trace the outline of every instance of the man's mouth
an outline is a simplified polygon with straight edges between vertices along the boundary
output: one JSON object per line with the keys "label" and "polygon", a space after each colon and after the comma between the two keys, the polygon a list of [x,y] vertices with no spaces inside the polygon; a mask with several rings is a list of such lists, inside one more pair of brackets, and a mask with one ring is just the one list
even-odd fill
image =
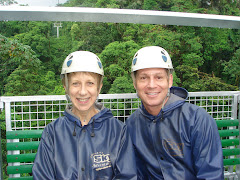
{"label": "man's mouth", "polygon": [[145,93],[148,95],[157,95],[159,93],[155,92],[151,92],[153,93]]}

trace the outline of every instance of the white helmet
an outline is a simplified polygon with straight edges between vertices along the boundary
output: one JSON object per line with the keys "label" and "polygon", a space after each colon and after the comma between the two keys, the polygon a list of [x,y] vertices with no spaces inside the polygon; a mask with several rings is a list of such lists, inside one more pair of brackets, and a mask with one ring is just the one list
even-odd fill
{"label": "white helmet", "polygon": [[61,74],[62,79],[64,76],[64,74],[75,72],[91,72],[99,74],[103,76],[104,74],[103,67],[101,62],[97,55],[94,54],[94,53],[87,51],[75,51],[67,56],[63,64]]}
{"label": "white helmet", "polygon": [[170,57],[167,51],[161,47],[157,46],[148,46],[143,48],[142,48],[139,50],[137,52],[134,56],[132,63],[131,72],[133,72],[141,69],[150,68],[158,68],[173,69],[172,62]]}

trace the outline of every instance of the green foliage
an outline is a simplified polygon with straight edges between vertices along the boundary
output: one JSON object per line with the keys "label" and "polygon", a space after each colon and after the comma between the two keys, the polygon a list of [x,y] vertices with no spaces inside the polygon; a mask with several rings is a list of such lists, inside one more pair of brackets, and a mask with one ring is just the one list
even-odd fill
{"label": "green foliage", "polygon": [[19,34],[23,33],[27,31],[28,31],[28,26],[27,28],[28,22],[16,21],[11,21],[3,22],[5,21],[1,22],[0,23],[0,34],[2,34],[4,36],[9,37]]}
{"label": "green foliage", "polygon": [[49,22],[38,22],[30,21],[28,25],[29,30],[30,31],[19,34],[18,34],[14,36],[14,39],[18,39],[20,43],[28,45],[37,53],[38,57],[44,59],[46,62],[49,58],[50,52],[48,46],[49,48],[50,41],[49,36],[50,38],[50,33],[52,26],[53,25]]}
{"label": "green foliage", "polygon": [[[91,51],[99,55],[104,67],[105,75],[103,81],[104,84],[101,93],[134,92],[133,86],[131,84],[130,69],[133,56],[137,50],[145,46],[154,45],[160,46],[166,49],[170,54],[176,73],[174,73],[174,85],[182,86],[190,91],[211,90],[232,90],[239,86],[239,58],[240,30],[210,28],[141,24],[117,23],[62,22],[62,26],[59,30],[60,37],[56,38],[56,28],[53,27],[54,22],[21,22],[12,21],[8,22],[0,22],[0,69],[0,95],[65,94],[59,78],[63,61],[70,52],[81,50]],[[169,1],[159,0],[142,0],[144,1],[124,0],[117,1],[109,0],[69,0],[64,6],[82,7],[115,8],[125,8],[185,12],[232,15],[239,16],[239,1],[197,1],[191,0],[187,1],[181,0]]]}
{"label": "green foliage", "polygon": [[103,8],[119,8],[119,5],[117,5],[117,1],[113,0],[97,0],[96,7]]}
{"label": "green foliage", "polygon": [[128,77],[125,76],[121,77],[117,77],[114,81],[112,85],[110,90],[109,91],[110,94],[121,93],[132,93],[136,92],[133,85],[132,81],[133,80]]}
{"label": "green foliage", "polygon": [[33,68],[38,68],[41,62],[37,59],[35,54],[29,46],[23,45],[19,43],[15,40],[11,41],[9,40],[5,37],[1,35],[0,36],[0,65],[1,63],[0,70],[0,91],[2,95],[4,92],[3,86],[7,83],[7,77],[17,68],[21,65],[24,69]]}
{"label": "green foliage", "polygon": [[210,73],[214,72],[215,76],[217,76],[221,77],[221,73],[223,69],[222,64],[223,61],[228,62],[233,54],[234,48],[232,47],[236,44],[230,39],[229,39],[231,31],[231,30],[226,29],[210,28],[198,28],[197,31],[198,36],[202,39],[201,43],[204,51],[203,50],[202,56],[204,60],[203,66],[198,69],[203,72]]}
{"label": "green foliage", "polygon": [[112,64],[116,64],[127,72],[130,72],[130,70],[132,59],[135,53],[139,48],[139,47],[134,41],[120,42],[116,41],[112,43],[111,43],[105,47],[105,48],[99,56],[102,61],[104,69],[105,68],[106,68]]}
{"label": "green foliage", "polygon": [[178,78],[174,70],[173,75],[173,86],[179,86],[180,82],[181,82],[180,78]]}
{"label": "green foliage", "polygon": [[[38,95],[51,94],[55,92],[55,86],[59,85],[60,78],[56,79],[56,76],[54,72],[45,70],[43,69],[48,69],[41,66],[42,62],[37,58],[34,51],[28,46],[22,44],[15,40],[10,40],[0,35],[0,48],[1,46],[0,53],[1,57],[0,59],[2,71],[1,69],[0,73],[0,77],[3,81],[0,81],[1,85],[1,94],[12,96],[23,95]],[[58,94],[62,93],[61,87],[56,92]],[[6,87],[3,89],[4,85]]]}
{"label": "green foliage", "polygon": [[76,41],[80,42],[77,50],[86,50],[91,51],[96,53],[100,53],[104,48],[106,46],[110,43],[119,38],[118,26],[114,24],[110,23],[88,23],[82,22],[84,23],[74,23],[71,28],[71,36],[74,41]]}
{"label": "green foliage", "polygon": [[40,88],[40,84],[39,75],[35,72],[37,71],[33,71],[30,69],[26,69],[20,66],[20,67],[15,70],[14,71],[8,78],[7,80],[7,84],[5,86],[5,91],[6,91],[5,95],[10,96],[22,95],[23,96],[39,94],[36,92],[38,92]]}
{"label": "green foliage", "polygon": [[7,157],[6,142],[6,130],[5,115],[5,111],[0,111],[0,125],[1,135],[0,133],[1,139],[0,137],[1,141],[1,145],[0,143],[1,148],[0,148],[2,151],[2,167],[1,166],[0,168],[2,168],[3,173],[3,179],[7,179]]}
{"label": "green foliage", "polygon": [[[128,77],[130,80],[130,69],[132,61],[132,58],[137,50],[138,50],[139,46],[133,41],[120,42],[116,41],[116,42],[111,43],[107,46],[105,48],[99,56],[103,64],[104,69],[105,73],[105,78],[103,82],[105,83],[103,86],[102,92],[104,93],[108,93],[108,90],[114,85],[112,85],[116,78],[124,76]],[[106,78],[108,82],[107,84],[106,82]]]}
{"label": "green foliage", "polygon": [[224,72],[228,78],[228,80],[226,81],[228,81],[232,84],[240,88],[240,49],[238,49],[234,54],[231,60],[230,61],[225,63]]}
{"label": "green foliage", "polygon": [[187,89],[191,92],[198,91],[235,91],[239,89],[235,86],[228,84],[224,83],[220,78],[213,76],[215,75],[210,76],[209,74],[203,73],[198,71],[197,68],[193,68],[190,66],[184,65],[180,65],[182,66],[179,66],[175,69],[177,73],[181,75],[181,82],[180,86],[181,86]]}

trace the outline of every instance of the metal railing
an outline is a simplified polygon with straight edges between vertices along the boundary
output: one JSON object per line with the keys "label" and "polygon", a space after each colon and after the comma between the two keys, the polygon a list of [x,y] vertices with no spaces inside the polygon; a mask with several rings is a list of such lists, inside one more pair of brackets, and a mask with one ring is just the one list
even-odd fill
{"label": "metal railing", "polygon": [[[61,116],[67,104],[69,103],[64,95],[47,95],[45,96],[4,96],[0,97],[0,109],[5,111],[6,127],[7,131],[15,130],[36,129],[42,129],[49,123]],[[217,120],[226,119],[240,119],[240,91],[222,91],[220,92],[190,92],[188,97],[187,102],[197,105],[205,109],[213,118]],[[127,120],[128,116],[134,112],[139,106],[142,103],[135,93],[131,93],[127,94],[100,94],[98,100],[100,102],[104,104],[104,106],[112,110],[113,115],[120,120],[124,122]],[[230,166],[226,168],[224,174],[225,178],[237,178],[234,166]],[[17,152],[9,152],[7,153],[20,153],[16,151]]]}
{"label": "metal railing", "polygon": [[[45,96],[4,96],[0,97],[0,108],[5,109],[6,129],[7,131],[12,130],[36,129],[40,129],[44,128],[47,124],[53,121],[57,118],[61,116],[65,108],[68,103],[66,99],[65,95],[47,95]],[[222,91],[218,92],[190,92],[188,97],[187,102],[197,105],[205,109],[215,120],[222,119],[239,119],[239,114],[238,112],[240,91]],[[105,107],[111,109],[114,116],[120,120],[125,122],[128,116],[138,108],[140,104],[140,100],[135,93],[130,93],[128,94],[100,94],[98,100],[98,101],[103,103]]]}

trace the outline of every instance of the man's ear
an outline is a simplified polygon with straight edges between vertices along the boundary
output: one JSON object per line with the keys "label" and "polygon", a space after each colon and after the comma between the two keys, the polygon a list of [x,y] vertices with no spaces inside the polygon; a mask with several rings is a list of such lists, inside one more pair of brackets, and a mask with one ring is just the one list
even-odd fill
{"label": "man's ear", "polygon": [[171,88],[173,84],[173,75],[171,73],[169,76],[169,88]]}

